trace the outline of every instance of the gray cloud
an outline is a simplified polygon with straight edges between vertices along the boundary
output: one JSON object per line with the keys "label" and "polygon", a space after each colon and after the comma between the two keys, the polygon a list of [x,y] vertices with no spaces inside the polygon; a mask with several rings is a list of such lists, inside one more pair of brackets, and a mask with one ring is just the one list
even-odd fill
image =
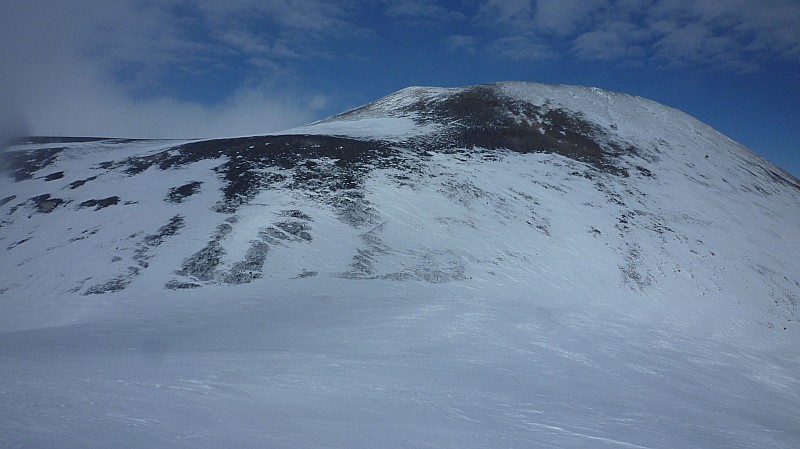
{"label": "gray cloud", "polygon": [[[472,54],[478,51],[512,61],[557,59],[566,55],[582,60],[599,60],[623,64],[650,64],[667,68],[689,66],[739,72],[756,71],[769,60],[800,62],[800,4],[795,0],[500,0],[450,2],[410,0],[136,0],[63,2],[56,0],[29,0],[0,2],[0,57],[5,62],[0,78],[0,129],[5,136],[19,132],[155,136],[202,136],[259,133],[295,125],[313,119],[328,98],[303,85],[303,67],[338,57],[330,42],[373,38],[380,33],[379,26],[358,21],[377,13],[389,21],[379,25],[420,26],[443,32],[440,43],[451,50]],[[232,74],[237,76],[223,92],[204,104],[168,89],[165,78],[210,80]]]}
{"label": "gray cloud", "polygon": [[462,20],[467,17],[460,11],[442,6],[436,2],[428,0],[382,0],[385,6],[384,13],[387,17],[400,23],[415,26],[421,26],[435,28],[450,23]]}
{"label": "gray cloud", "polygon": [[756,2],[748,0],[488,0],[482,3],[475,20],[486,29],[499,30],[500,35],[489,44],[490,51],[495,52],[506,43],[515,47],[499,53],[511,59],[521,59],[527,45],[533,52],[528,59],[535,59],[566,45],[578,59],[628,62],[635,61],[653,63],[668,67],[692,65],[726,71],[742,72],[758,70],[765,61],[777,58],[786,61],[800,62],[800,4],[795,0],[764,0]]}
{"label": "gray cloud", "polygon": [[570,35],[579,27],[595,14],[598,9],[602,7],[605,2],[604,0],[538,0],[536,3],[536,11],[533,19],[533,24],[537,30],[560,35]]}
{"label": "gray cloud", "polygon": [[587,60],[599,60],[618,59],[625,58],[629,53],[631,46],[628,40],[624,39],[622,34],[612,29],[599,29],[584,33],[576,38],[573,42],[573,51],[579,58]]}
{"label": "gray cloud", "polygon": [[[226,27],[240,27],[250,25],[255,20],[261,21],[265,19],[279,27],[285,29],[302,31],[307,37],[310,33],[316,36],[323,35],[327,36],[333,33],[348,33],[354,25],[346,17],[357,8],[358,3],[352,0],[327,1],[323,0],[228,0],[224,1],[212,0],[196,0],[190,3],[195,4],[197,9],[213,28]],[[186,4],[180,0],[171,0],[178,5]]]}
{"label": "gray cloud", "polygon": [[[8,116],[4,116],[2,120],[0,120],[0,152],[4,151],[8,146],[10,144],[18,138],[29,135],[29,129],[26,119],[21,115],[10,115]],[[4,105],[4,109],[10,106]]]}
{"label": "gray cloud", "polygon": [[465,52],[469,54],[474,54],[476,51],[477,40],[475,37],[467,35],[450,35],[445,37],[443,41],[446,47],[452,50],[460,50]]}
{"label": "gray cloud", "polygon": [[743,0],[713,1],[664,0],[655,2],[653,9],[645,18],[645,24],[651,31],[652,41],[646,42],[652,46],[654,59],[672,65],[698,64],[734,71],[756,71],[765,60],[776,58],[792,61],[800,61],[800,26],[800,3],[793,0],[767,0],[756,2]]}
{"label": "gray cloud", "polygon": [[498,27],[503,30],[507,30],[515,35],[524,34],[530,34],[533,30],[533,20],[535,9],[534,1],[529,0],[490,0],[482,2],[476,17],[477,22],[488,27]]}
{"label": "gray cloud", "polygon": [[[171,1],[149,2],[135,0],[66,2],[51,0],[30,0],[25,2],[3,2],[0,6],[0,57],[4,62],[4,70],[0,75],[1,137],[28,131],[35,134],[80,134],[161,137],[217,136],[260,133],[297,125],[311,120],[326,101],[325,96],[298,88],[293,83],[291,60],[320,56],[309,41],[348,32],[344,22],[345,2],[233,0],[229,2],[198,1],[194,2]],[[204,70],[218,70],[227,57],[239,57],[251,64],[251,73],[222,100],[212,105],[198,103],[163,90],[161,77],[170,71],[202,74]],[[260,32],[254,25],[259,20],[270,20],[270,32]]]}
{"label": "gray cloud", "polygon": [[503,58],[516,61],[536,61],[558,58],[558,54],[546,43],[539,40],[534,37],[517,36],[498,39],[488,44],[486,50],[491,54]]}

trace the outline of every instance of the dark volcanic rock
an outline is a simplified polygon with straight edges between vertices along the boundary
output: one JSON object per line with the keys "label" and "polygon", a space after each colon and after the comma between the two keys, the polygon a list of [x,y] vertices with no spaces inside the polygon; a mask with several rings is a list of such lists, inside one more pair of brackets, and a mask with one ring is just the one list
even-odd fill
{"label": "dark volcanic rock", "polygon": [[249,283],[262,277],[262,270],[269,248],[267,243],[259,241],[252,241],[250,246],[246,252],[244,260],[234,263],[229,272],[223,274],[221,281],[226,284],[240,284]]}
{"label": "dark volcanic rock", "polygon": [[103,208],[118,204],[121,199],[117,196],[113,196],[108,198],[100,199],[91,199],[83,202],[79,204],[79,208],[93,207],[97,210],[103,209]]}
{"label": "dark volcanic rock", "polygon": [[[160,227],[156,233],[146,235],[142,240],[136,243],[136,247],[132,258],[137,266],[128,266],[126,272],[118,275],[106,282],[89,287],[82,295],[97,295],[116,292],[124,290],[133,280],[149,267],[149,261],[153,256],[151,252],[152,249],[162,244],[166,239],[175,235],[185,226],[185,220],[183,216],[179,215],[175,215],[165,224]],[[97,229],[86,235],[74,240],[77,240],[85,238],[96,233]],[[123,259],[118,256],[112,257],[112,262],[116,262]]]}
{"label": "dark volcanic rock", "polygon": [[5,169],[9,171],[17,182],[33,178],[34,173],[54,163],[58,156],[65,148],[43,148],[43,149],[9,152],[0,155],[3,159]]}
{"label": "dark volcanic rock", "polygon": [[442,130],[433,135],[413,137],[406,142],[407,146],[427,151],[456,151],[507,150],[523,153],[554,153],[582,162],[590,164],[597,170],[619,176],[628,176],[627,169],[619,164],[618,156],[641,153],[635,148],[616,143],[605,130],[585,119],[581,114],[545,105],[539,106],[507,96],[501,90],[499,85],[479,85],[458,90],[452,93],[432,96],[420,95],[413,103],[386,111],[380,100],[333,117],[327,121],[348,120],[363,113],[380,115],[409,116],[419,124],[434,124]]}
{"label": "dark volcanic rock", "polygon": [[[342,137],[307,135],[285,135],[213,140],[187,144],[144,157],[130,158],[118,163],[110,163],[109,167],[121,168],[127,173],[133,175],[153,167],[163,170],[178,168],[203,160],[221,159],[215,170],[226,184],[222,189],[223,199],[214,210],[223,213],[234,213],[240,205],[248,203],[260,190],[287,183],[288,188],[315,193],[325,192],[335,198],[337,193],[362,188],[364,175],[372,169],[383,167],[397,167],[410,168],[410,163],[400,156],[400,151],[385,142],[361,140]],[[364,221],[363,211],[356,211],[361,216],[352,216],[352,222]],[[196,187],[187,185],[177,188],[190,190]],[[323,158],[331,163],[323,164],[316,161]]]}
{"label": "dark volcanic rock", "polygon": [[615,165],[615,158],[620,155],[637,151],[632,148],[624,148],[609,142],[601,128],[583,119],[580,115],[559,109],[546,109],[505,96],[498,91],[496,86],[475,86],[456,93],[440,101],[428,101],[424,99],[406,108],[405,112],[415,112],[421,123],[432,122],[447,124],[446,132],[432,143],[434,148],[480,148],[493,150],[504,149],[522,153],[554,153],[592,165],[599,170],[617,175],[627,176],[627,171]]}
{"label": "dark volcanic rock", "polygon": [[193,254],[183,262],[181,269],[176,272],[178,275],[190,277],[199,281],[214,281],[216,269],[221,262],[221,258],[226,252],[219,242],[214,240],[209,242],[205,247]]}
{"label": "dark volcanic rock", "polygon": [[189,282],[183,282],[176,280],[171,280],[165,284],[165,288],[172,289],[170,290],[175,290],[194,289],[202,287],[200,284]]}
{"label": "dark volcanic rock", "polygon": [[63,171],[59,171],[45,176],[44,180],[47,181],[51,181],[63,178],[64,177],[64,173]]}
{"label": "dark volcanic rock", "polygon": [[36,210],[41,213],[48,213],[52,212],[55,208],[65,203],[66,201],[62,199],[58,198],[51,198],[51,194],[44,194],[30,199],[29,202],[33,204]]}
{"label": "dark volcanic rock", "polygon": [[191,182],[178,187],[172,188],[169,192],[167,196],[166,201],[174,203],[180,203],[184,201],[187,197],[191,196],[200,192],[200,187],[202,184],[202,182],[194,181],[196,182]]}
{"label": "dark volcanic rock", "polygon": [[0,206],[2,206],[12,201],[16,198],[16,195],[12,195],[1,199],[0,200]]}
{"label": "dark volcanic rock", "polygon": [[185,218],[181,215],[175,215],[170,219],[168,223],[160,227],[157,233],[147,235],[142,241],[147,245],[153,247],[158,246],[163,243],[166,238],[176,235],[180,229],[182,229],[185,225]]}
{"label": "dark volcanic rock", "polygon": [[86,183],[93,180],[97,179],[97,176],[93,176],[82,180],[75,181],[69,184],[70,188],[71,189],[75,189],[82,186]]}
{"label": "dark volcanic rock", "polygon": [[[662,121],[673,115],[641,101],[591,89],[565,90],[498,84],[455,89],[409,88],[362,107],[303,128],[308,134],[274,135],[175,143],[156,142],[104,151],[122,139],[87,145],[67,144],[83,140],[40,138],[40,149],[5,152],[0,167],[20,183],[0,198],[7,220],[0,221],[4,232],[23,223],[17,211],[49,213],[66,203],[97,210],[124,203],[125,196],[142,201],[140,206],[116,208],[97,214],[79,211],[82,222],[69,223],[66,207],[55,213],[69,225],[68,244],[91,238],[104,251],[98,264],[114,261],[108,274],[85,276],[75,291],[99,294],[123,290],[145,270],[165,269],[169,275],[159,281],[165,288],[180,290],[216,285],[246,284],[265,277],[291,276],[442,283],[469,279],[474,271],[496,276],[495,267],[516,259],[529,268],[547,255],[537,247],[564,237],[562,208],[594,220],[574,227],[591,240],[585,250],[597,251],[606,246],[622,286],[646,294],[666,276],[688,270],[662,262],[672,255],[687,265],[678,249],[694,244],[681,231],[696,220],[687,215],[666,215],[658,207],[658,191],[673,168],[705,192],[740,191],[766,197],[790,187],[795,195],[800,182],[785,172],[741,154],[738,169],[722,159],[728,144],[709,136],[691,120]],[[796,279],[784,276],[785,290],[773,288],[770,298],[797,318]],[[45,239],[28,240],[28,233],[13,231],[0,239],[16,258]],[[124,218],[137,225],[119,239],[103,226],[124,210]],[[515,242],[496,250],[486,242],[495,226],[503,232],[509,225]],[[182,213],[164,215],[161,222],[150,222],[152,201]],[[473,241],[448,241],[445,234],[478,236],[480,251],[464,251]],[[212,235],[185,236],[179,245],[166,245],[173,235],[204,230]],[[331,249],[344,252],[336,263],[317,263]],[[31,225],[53,224],[52,216],[29,216]],[[701,256],[705,253],[689,246],[689,254]],[[606,222],[599,207],[611,211]],[[683,138],[682,129],[695,133]],[[56,243],[47,251],[61,251]],[[444,238],[430,238],[439,231]]]}
{"label": "dark volcanic rock", "polygon": [[[468,153],[482,153],[503,150],[526,153],[537,152],[558,154],[590,165],[594,170],[618,176],[628,176],[628,170],[617,161],[621,155],[636,154],[637,150],[616,144],[603,130],[574,113],[534,105],[505,96],[494,86],[477,86],[435,99],[422,99],[394,113],[409,114],[421,124],[431,122],[444,127],[440,133],[418,137],[404,141],[388,142],[327,135],[279,135],[203,141],[190,143],[149,155],[106,164],[106,168],[119,168],[132,176],[154,167],[163,170],[180,168],[201,160],[220,160],[215,170],[224,182],[223,198],[214,208],[216,212],[231,214],[250,201],[263,189],[287,187],[304,193],[333,206],[341,218],[355,227],[373,223],[375,213],[363,194],[364,179],[375,169],[396,168],[400,178],[412,179],[420,164],[434,152],[462,151]],[[199,191],[200,182],[192,182],[170,189],[166,201],[178,203]],[[650,173],[639,171],[646,177]]]}

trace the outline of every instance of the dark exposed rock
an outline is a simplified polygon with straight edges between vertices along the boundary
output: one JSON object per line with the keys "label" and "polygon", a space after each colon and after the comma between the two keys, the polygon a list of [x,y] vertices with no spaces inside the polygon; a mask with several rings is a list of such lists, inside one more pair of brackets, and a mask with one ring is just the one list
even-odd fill
{"label": "dark exposed rock", "polygon": [[85,296],[118,292],[124,290],[132,281],[134,277],[138,275],[141,271],[139,267],[129,266],[127,275],[120,275],[105,283],[92,286],[87,289],[83,294]]}
{"label": "dark exposed rock", "polygon": [[[598,170],[620,176],[627,176],[626,169],[618,165],[616,159],[621,155],[638,153],[635,148],[618,145],[598,126],[587,121],[579,114],[557,108],[541,107],[506,96],[494,85],[483,85],[466,88],[444,98],[421,98],[416,102],[399,110],[400,113],[413,113],[412,117],[422,124],[431,123],[444,126],[443,131],[434,136],[413,139],[410,143],[430,150],[463,149],[508,150],[521,153],[553,153],[593,165]],[[341,119],[371,107],[367,106],[333,118]]]}
{"label": "dark exposed rock", "polygon": [[32,203],[37,211],[41,213],[49,213],[59,206],[65,203],[66,201],[62,199],[58,198],[51,198],[51,194],[44,194],[27,200]]}
{"label": "dark exposed rock", "polygon": [[[166,224],[160,227],[156,233],[147,235],[140,241],[136,243],[136,247],[132,258],[136,265],[127,267],[127,273],[118,275],[107,282],[90,287],[82,294],[87,295],[103,294],[120,291],[124,289],[145,269],[149,268],[149,260],[153,257],[151,253],[152,248],[159,246],[169,237],[177,234],[180,229],[184,226],[184,217],[180,215],[176,215],[169,220]],[[84,231],[84,235],[72,240],[80,240],[97,233],[97,229],[90,232]],[[117,262],[123,259],[118,256],[113,256],[111,262]],[[138,233],[128,237],[133,239],[142,233]]]}
{"label": "dark exposed rock", "polygon": [[313,271],[311,271],[304,269],[301,273],[296,276],[297,279],[302,279],[317,276],[319,272]]}
{"label": "dark exposed rock", "polygon": [[127,278],[123,277],[118,277],[104,284],[97,285],[90,287],[84,292],[84,296],[102,294],[121,291],[130,284],[131,280]]}
{"label": "dark exposed rock", "polygon": [[254,239],[249,242],[249,247],[241,260],[231,263],[228,268],[224,268],[223,257],[227,252],[223,243],[233,231],[238,220],[236,216],[229,217],[217,227],[207,245],[182,261],[181,268],[175,274],[190,278],[192,282],[204,284],[242,284],[252,282],[263,277],[263,268],[271,245],[286,245],[312,241],[311,217],[299,210],[287,210],[278,213],[285,218],[259,230]]}
{"label": "dark exposed rock", "polygon": [[[590,165],[594,170],[619,176],[628,176],[627,170],[617,161],[620,155],[638,154],[636,149],[616,144],[603,130],[574,113],[562,110],[536,106],[505,96],[494,86],[475,86],[436,100],[422,99],[398,112],[411,113],[420,123],[434,122],[444,127],[434,136],[423,136],[404,142],[389,142],[323,135],[280,135],[203,141],[190,143],[145,156],[107,163],[107,168],[119,168],[132,175],[154,167],[163,170],[178,168],[202,160],[220,160],[215,170],[223,181],[223,198],[213,209],[218,212],[230,214],[251,200],[263,189],[288,187],[331,205],[339,218],[355,227],[375,224],[375,211],[363,195],[365,178],[375,169],[395,168],[409,180],[433,151],[479,153],[482,159],[497,159],[496,151],[555,153]],[[199,190],[200,182],[193,182],[171,189],[166,200],[178,203]],[[650,173],[639,170],[645,177]]]}
{"label": "dark exposed rock", "polygon": [[13,243],[7,247],[7,250],[11,250],[24,243],[32,239],[32,237],[28,237],[28,238],[23,239]]}
{"label": "dark exposed rock", "polygon": [[213,241],[219,241],[223,239],[229,235],[233,230],[233,225],[237,222],[235,218],[233,219],[226,220],[226,222],[218,225],[213,236]]}
{"label": "dark exposed rock", "polygon": [[302,222],[292,221],[283,221],[285,222],[280,222],[275,225],[282,230],[293,237],[307,241],[312,241],[312,236],[308,231],[312,228],[307,224]]}
{"label": "dark exposed rock", "polygon": [[[459,260],[446,253],[422,252],[414,255],[416,262],[395,272],[387,273],[378,269],[380,259],[391,251],[379,239],[378,214],[367,199],[365,182],[376,169],[391,169],[398,183],[412,187],[421,180],[423,165],[436,153],[454,154],[465,161],[500,160],[509,152],[526,153],[553,153],[575,161],[574,174],[595,181],[599,189],[607,194],[610,202],[624,206],[618,193],[604,188],[605,175],[627,177],[628,169],[640,176],[651,177],[652,173],[642,166],[623,162],[622,156],[639,156],[638,149],[616,143],[607,132],[578,114],[546,105],[538,106],[506,96],[495,86],[477,86],[434,98],[420,97],[419,101],[391,113],[408,114],[421,125],[434,124],[441,130],[433,135],[423,135],[404,141],[390,142],[324,135],[282,135],[200,141],[169,148],[149,155],[101,163],[97,168],[121,170],[132,176],[149,169],[169,170],[181,168],[202,160],[219,161],[214,170],[223,182],[222,198],[214,208],[216,212],[232,214],[264,190],[272,188],[290,189],[331,207],[339,220],[358,228],[370,225],[374,230],[361,235],[365,245],[353,256],[350,270],[342,275],[351,278],[415,279],[427,282],[444,282],[464,278],[464,269]],[[262,227],[242,259],[222,268],[226,251],[223,240],[234,230],[235,218],[219,225],[207,244],[185,259],[176,274],[191,279],[168,284],[168,288],[189,288],[206,283],[239,284],[259,279],[271,245],[288,245],[312,241],[311,216],[299,210],[287,210],[280,213],[282,219]],[[452,201],[469,208],[481,201],[501,201],[468,180],[452,179],[441,182],[439,191]],[[176,216],[156,233],[144,237],[134,255],[139,270],[147,267],[151,249],[184,226],[183,217]],[[637,248],[628,252],[629,263],[621,268],[626,281],[641,288],[647,283],[647,274],[636,272]],[[202,182],[194,181],[170,189],[164,201],[178,203],[200,192]],[[522,197],[528,203],[529,215],[523,218],[533,228],[549,236],[550,222],[537,212],[535,199]],[[47,158],[58,156],[44,152],[24,159],[30,173],[50,163]],[[99,208],[118,203],[119,197],[111,197],[101,200],[89,200],[78,206]],[[624,214],[619,223],[620,232],[625,232],[630,216]],[[70,183],[74,189],[95,178]],[[547,181],[537,180],[544,188],[551,188]]]}
{"label": "dark exposed rock", "polygon": [[246,252],[244,260],[234,263],[229,272],[222,274],[221,282],[228,284],[242,284],[251,282],[262,277],[262,270],[269,248],[269,244],[258,241],[252,241],[250,247]]}
{"label": "dark exposed rock", "polygon": [[277,228],[269,226],[259,231],[259,236],[262,240],[271,244],[278,244],[282,240],[291,240],[291,236]]}
{"label": "dark exposed rock", "polygon": [[180,270],[176,271],[178,275],[190,277],[199,281],[210,281],[214,280],[216,270],[221,261],[222,256],[226,253],[218,241],[212,239],[205,247],[193,254],[183,262]]}
{"label": "dark exposed rock", "polygon": [[90,230],[88,229],[81,232],[81,235],[69,239],[70,244],[71,243],[89,238],[89,237],[98,233],[99,229],[95,228]]}
{"label": "dark exposed rock", "polygon": [[15,199],[16,199],[16,195],[13,195],[0,199],[0,207],[1,207],[6,204]]}
{"label": "dark exposed rock", "polygon": [[71,189],[75,189],[82,186],[86,183],[93,180],[97,179],[97,176],[93,176],[86,179],[82,180],[75,181],[69,184],[70,188]]}
{"label": "dark exposed rock", "polygon": [[173,290],[195,289],[201,287],[201,285],[196,283],[188,282],[183,282],[173,279],[165,284],[165,288]]}
{"label": "dark exposed rock", "polygon": [[195,181],[196,182],[191,182],[178,187],[172,188],[169,192],[165,201],[175,203],[179,203],[183,202],[186,198],[191,196],[200,192],[200,188],[203,182]]}
{"label": "dark exposed rock", "polygon": [[769,177],[773,180],[790,186],[796,189],[800,190],[800,180],[784,172],[782,173],[778,171],[764,168],[765,171]]}
{"label": "dark exposed rock", "polygon": [[155,247],[160,245],[166,238],[177,234],[179,230],[185,226],[185,218],[181,215],[175,215],[170,219],[168,223],[160,227],[157,233],[151,234],[144,237],[143,242],[150,247]]}
{"label": "dark exposed rock", "polygon": [[299,210],[288,210],[281,212],[281,216],[287,217],[294,218],[306,221],[313,221],[312,217],[305,213]]}
{"label": "dark exposed rock", "polygon": [[369,231],[364,233],[360,237],[364,244],[364,248],[358,248],[350,264],[350,270],[342,274],[341,276],[348,279],[367,279],[376,278],[375,264],[379,256],[389,253],[390,248],[380,239],[380,235],[385,225],[382,223]]}
{"label": "dark exposed rock", "polygon": [[6,170],[8,170],[17,182],[32,178],[35,172],[45,168],[55,162],[58,156],[65,148],[42,148],[42,149],[8,152],[0,154]]}
{"label": "dark exposed rock", "polygon": [[[621,141],[629,126],[603,128],[582,114],[547,103],[536,105],[504,95],[496,86],[478,86],[459,90],[440,91],[409,104],[406,96],[398,103],[406,106],[369,111],[370,105],[331,119],[348,120],[347,115],[364,112],[413,118],[421,126],[419,135],[384,141],[328,135],[279,135],[191,142],[159,151],[151,146],[133,148],[146,155],[105,162],[89,167],[99,175],[67,183],[72,190],[105,175],[102,170],[117,170],[106,179],[149,171],[180,169],[204,160],[222,184],[221,192],[204,192],[217,187],[217,180],[206,184],[182,178],[193,169],[163,175],[159,200],[178,204],[201,192],[219,200],[213,211],[234,215],[242,205],[253,204],[256,197],[266,203],[277,197],[278,204],[264,204],[264,213],[254,219],[247,210],[247,223],[238,227],[234,216],[219,225],[209,238],[179,255],[185,257],[164,287],[179,290],[214,284],[243,284],[262,278],[272,248],[287,253],[321,238],[312,227],[317,224],[308,213],[298,209],[279,210],[283,208],[309,208],[326,230],[332,216],[356,228],[361,244],[349,251],[345,265],[329,272],[350,279],[410,280],[435,283],[465,279],[465,265],[473,261],[441,247],[421,248],[426,239],[395,248],[390,238],[395,235],[376,226],[381,216],[369,198],[382,198],[380,187],[368,191],[378,180],[426,194],[434,192],[463,212],[465,217],[435,216],[442,229],[452,226],[477,226],[472,212],[495,214],[499,222],[527,223],[514,231],[543,239],[563,231],[548,219],[548,202],[562,193],[567,199],[571,180],[597,190],[588,207],[608,207],[616,222],[583,226],[600,243],[609,238],[620,260],[616,264],[624,285],[643,292],[654,284],[660,273],[647,267],[658,256],[637,233],[643,230],[665,243],[677,234],[659,214],[647,213],[649,188],[636,189],[667,169],[650,163],[676,150],[663,141],[642,150]],[[138,231],[117,248],[118,254],[103,254],[101,264],[111,258],[115,263],[112,279],[85,290],[85,295],[120,291],[153,263],[157,247],[185,226],[184,217],[178,214],[156,231]],[[525,191],[498,192],[495,185],[453,174],[461,164],[479,165],[484,161],[519,162],[515,153],[547,155],[529,159],[547,165],[548,170],[533,170],[531,194],[544,188],[545,207]],[[96,140],[45,138],[36,141],[55,147],[4,153],[0,165],[18,181],[33,179],[51,181],[64,178],[56,163],[64,148],[55,148],[58,143]],[[754,175],[740,189],[767,195],[782,191],[781,184],[800,189],[800,180],[770,165],[749,161],[743,169]],[[12,207],[9,215],[22,206],[47,214],[69,201],[44,194]],[[793,320],[798,313],[797,281],[790,285],[786,280],[785,290],[776,290],[773,299],[784,308],[793,307]],[[83,201],[76,207],[100,209],[120,203],[119,196]],[[689,171],[688,180],[711,189],[715,173]],[[23,233],[0,238],[9,250],[27,242]],[[700,155],[696,165],[717,163],[720,154]],[[68,242],[86,239],[99,231],[88,229]],[[296,277],[300,279],[319,275],[304,268]],[[267,189],[282,189],[281,195],[259,195]],[[1,207],[16,199],[13,195],[0,200]],[[251,239],[245,252],[238,243]],[[696,167],[691,159],[685,160],[686,167]],[[88,278],[75,291],[84,291]],[[504,201],[521,207],[506,207]],[[225,240],[236,231],[236,239]]]}
{"label": "dark exposed rock", "polygon": [[250,247],[247,251],[243,260],[234,263],[228,271],[217,270],[226,251],[218,240],[212,240],[203,248],[195,253],[184,261],[180,270],[174,273],[202,282],[213,282],[225,284],[240,284],[249,283],[262,277],[262,270],[269,248],[267,243],[255,240],[250,242]]}
{"label": "dark exposed rock", "polygon": [[[399,151],[382,142],[330,136],[300,135],[268,136],[195,142],[144,157],[129,158],[119,163],[109,163],[109,168],[115,167],[122,168],[127,174],[137,174],[153,166],[163,170],[181,167],[201,160],[220,159],[220,164],[215,170],[225,182],[222,192],[223,199],[214,210],[223,213],[234,213],[238,207],[252,199],[259,191],[285,182],[291,174],[290,188],[310,192],[326,192],[335,197],[337,192],[362,188],[363,176],[373,168],[396,166],[408,166],[399,155]],[[329,160],[331,164],[318,164],[312,160],[322,158]],[[282,170],[287,174],[265,170],[270,168]]]}
{"label": "dark exposed rock", "polygon": [[118,196],[107,197],[109,198],[99,199],[91,199],[80,203],[78,207],[81,208],[94,207],[94,210],[99,210],[119,203],[120,199]]}
{"label": "dark exposed rock", "polygon": [[625,264],[620,267],[623,283],[631,287],[639,290],[643,290],[654,282],[653,276],[643,266],[642,261],[641,248],[635,244],[627,244],[627,253],[625,257]]}

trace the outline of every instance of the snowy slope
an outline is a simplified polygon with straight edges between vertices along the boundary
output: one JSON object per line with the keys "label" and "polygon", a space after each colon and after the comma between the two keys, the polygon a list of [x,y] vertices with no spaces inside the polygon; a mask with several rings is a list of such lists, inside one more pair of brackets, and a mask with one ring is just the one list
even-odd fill
{"label": "snowy slope", "polygon": [[800,310],[800,182],[692,117],[646,99],[588,88],[515,82],[455,89],[413,87],[323,121],[275,135],[204,142],[40,139],[16,146],[4,155],[5,172],[0,178],[0,377],[0,431],[7,447],[122,447],[792,447],[800,438]]}

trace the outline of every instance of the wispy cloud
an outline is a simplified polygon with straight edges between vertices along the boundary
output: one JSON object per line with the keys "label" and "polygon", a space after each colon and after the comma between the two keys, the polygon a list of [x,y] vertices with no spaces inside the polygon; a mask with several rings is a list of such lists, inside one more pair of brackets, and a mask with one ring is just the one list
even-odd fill
{"label": "wispy cloud", "polygon": [[481,3],[475,18],[476,22],[490,28],[498,27],[502,30],[506,30],[512,35],[527,34],[531,32],[531,26],[535,9],[534,3],[529,0],[489,0]]}
{"label": "wispy cloud", "polygon": [[[692,66],[727,71],[757,71],[765,61],[773,59],[800,61],[800,5],[796,0],[766,0],[757,2],[742,0],[490,0],[483,2],[475,20],[486,29],[490,29],[501,36],[490,39],[489,50],[512,59],[521,59],[526,46],[531,50],[530,60],[566,46],[574,57],[585,60],[652,63],[663,67]],[[496,52],[505,45],[510,45],[506,51]]]}
{"label": "wispy cloud", "polygon": [[[228,2],[167,0],[156,2],[135,0],[67,2],[51,0],[32,0],[24,2],[4,2],[0,8],[0,57],[5,63],[0,79],[0,101],[3,105],[2,133],[28,128],[32,133],[130,135],[156,137],[213,136],[267,132],[310,121],[324,103],[324,95],[294,84],[293,61],[322,56],[315,41],[346,36],[359,28],[346,23],[347,2],[325,2],[313,0],[273,1],[232,0]],[[180,83],[171,88],[166,79],[204,79],[209,83],[226,70],[239,71],[237,81],[216,101],[206,102],[180,95]]]}
{"label": "wispy cloud", "polygon": [[647,41],[652,35],[652,31],[623,20],[624,21],[610,21],[603,23],[601,27],[584,32],[573,39],[571,43],[571,51],[577,58],[585,60],[615,60],[638,59],[647,57],[648,50],[645,46]]}
{"label": "wispy cloud", "polygon": [[[52,0],[0,1],[0,59],[5,63],[0,75],[1,130],[24,129],[25,122],[34,133],[91,133],[157,136],[221,135],[272,131],[315,118],[328,99],[307,73],[325,63],[341,68],[341,60],[357,61],[366,68],[368,58],[384,58],[379,52],[388,47],[385,36],[399,37],[416,46],[423,41],[463,54],[480,64],[483,58],[518,62],[566,59],[668,68],[687,67],[737,72],[755,72],[772,60],[800,62],[800,4],[795,0],[465,0],[225,0],[86,0],[79,2]],[[380,61],[390,65],[397,63],[389,55]]]}
{"label": "wispy cloud", "polygon": [[569,35],[573,33],[577,30],[593,17],[596,12],[604,6],[605,0],[538,0],[533,18],[533,25],[537,31],[559,35]]}
{"label": "wispy cloud", "polygon": [[558,54],[553,50],[551,46],[536,37],[516,36],[495,39],[487,45],[486,49],[489,54],[514,61],[538,61],[558,58]]}
{"label": "wispy cloud", "polygon": [[476,48],[478,41],[474,36],[464,35],[456,34],[458,35],[452,35],[446,36],[443,40],[445,46],[451,50],[456,50],[463,51],[469,54],[473,54],[476,52]]}
{"label": "wispy cloud", "polygon": [[435,1],[427,0],[381,0],[384,5],[384,14],[389,18],[401,24],[407,25],[437,28],[451,23],[463,20],[466,18],[465,14],[458,10],[444,6]]}

